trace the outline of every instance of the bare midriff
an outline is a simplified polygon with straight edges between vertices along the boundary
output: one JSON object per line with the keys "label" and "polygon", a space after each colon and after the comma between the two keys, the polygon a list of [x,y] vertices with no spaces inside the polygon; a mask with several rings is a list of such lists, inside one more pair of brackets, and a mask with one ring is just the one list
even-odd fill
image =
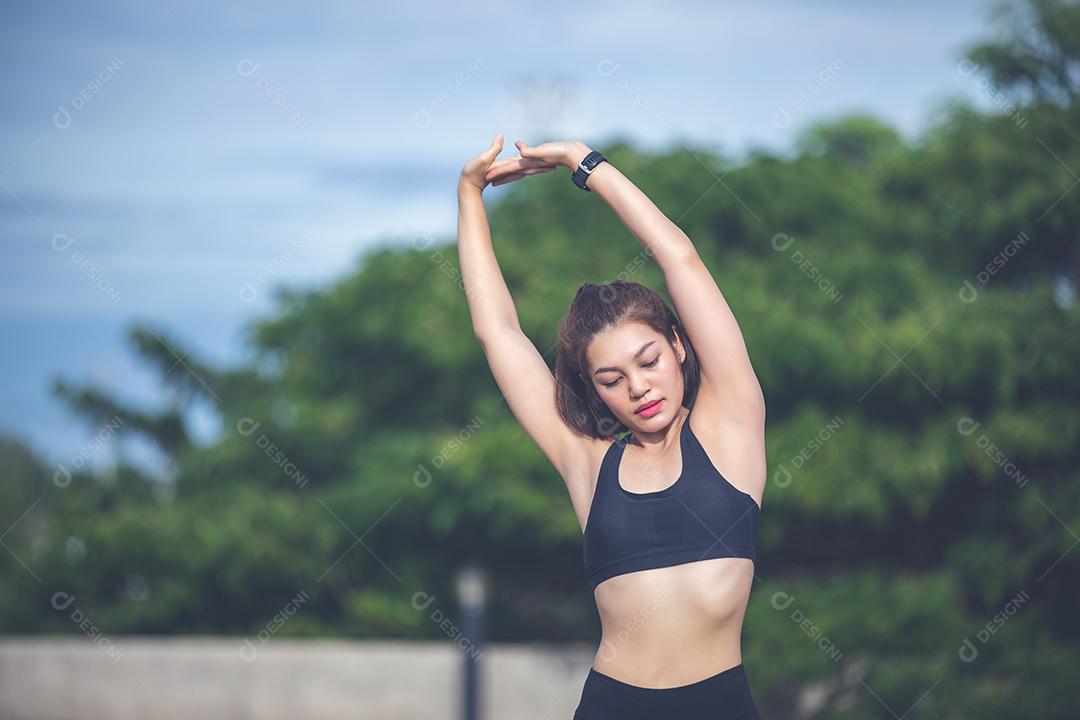
{"label": "bare midriff", "polygon": [[632,685],[650,688],[678,687],[705,679],[741,663],[741,630],[754,575],[754,562],[748,558],[727,557],[704,560],[624,574],[607,579],[595,587],[594,594],[602,625],[602,639],[592,665],[597,671]]}

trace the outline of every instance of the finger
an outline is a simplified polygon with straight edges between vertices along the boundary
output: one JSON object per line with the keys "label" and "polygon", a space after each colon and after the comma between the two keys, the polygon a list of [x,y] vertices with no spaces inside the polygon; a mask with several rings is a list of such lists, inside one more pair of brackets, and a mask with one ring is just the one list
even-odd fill
{"label": "finger", "polygon": [[513,173],[518,172],[522,169],[504,164],[503,164],[496,167],[491,168],[485,172],[485,179],[489,181]]}
{"label": "finger", "polygon": [[511,174],[525,173],[531,174],[529,171],[540,169],[547,171],[555,170],[558,166],[551,164],[543,164],[539,165],[526,167],[506,166],[505,165],[485,173],[485,179],[489,181]]}
{"label": "finger", "polygon": [[500,185],[520,179],[531,173],[523,171],[521,172],[513,173],[506,175],[491,183],[493,185]]}
{"label": "finger", "polygon": [[508,167],[521,168],[545,164],[543,161],[536,159],[528,159],[517,157],[505,158],[495,160],[492,164],[490,169],[499,169]]}
{"label": "finger", "polygon": [[524,157],[520,156],[500,159],[500,162],[513,162],[518,163],[524,166],[540,164],[551,164],[550,160],[546,160],[540,157]]}
{"label": "finger", "polygon": [[555,167],[557,164],[549,160],[538,158],[509,158],[497,161],[491,166],[491,170],[505,171],[509,170],[514,171],[535,167],[543,167],[548,166]]}
{"label": "finger", "polygon": [[516,140],[515,145],[518,149],[521,156],[525,158],[536,157],[535,149],[531,148],[522,140]]}
{"label": "finger", "polygon": [[500,184],[507,178],[516,179],[528,175],[552,172],[558,168],[554,167],[543,167],[541,168],[532,168],[521,171],[504,173],[491,177],[486,177],[485,180],[494,184]]}
{"label": "finger", "polygon": [[554,166],[551,162],[542,160],[538,158],[517,158],[507,158],[494,161],[486,173],[490,176],[496,174],[500,174],[509,171],[516,171],[532,167]]}
{"label": "finger", "polygon": [[489,148],[486,153],[487,154],[493,157],[497,156],[501,151],[503,143],[503,133],[496,133]]}
{"label": "finger", "polygon": [[532,168],[517,172],[508,174],[493,182],[491,184],[496,186],[516,180],[529,175],[551,172],[558,168],[554,166],[545,166],[547,167]]}

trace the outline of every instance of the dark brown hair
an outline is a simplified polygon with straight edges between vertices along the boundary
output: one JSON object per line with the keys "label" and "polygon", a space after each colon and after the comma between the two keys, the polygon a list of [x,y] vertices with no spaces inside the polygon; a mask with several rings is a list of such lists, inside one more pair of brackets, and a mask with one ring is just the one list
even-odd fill
{"label": "dark brown hair", "polygon": [[645,285],[633,281],[618,280],[601,286],[586,282],[579,288],[558,331],[555,377],[556,383],[555,403],[559,416],[573,431],[586,436],[601,439],[610,439],[630,430],[613,415],[588,378],[587,348],[595,336],[622,323],[636,321],[646,325],[665,337],[670,345],[674,345],[675,336],[672,326],[676,329],[686,354],[681,366],[684,382],[683,405],[691,409],[700,383],[700,370],[693,348],[675,312],[659,295]]}

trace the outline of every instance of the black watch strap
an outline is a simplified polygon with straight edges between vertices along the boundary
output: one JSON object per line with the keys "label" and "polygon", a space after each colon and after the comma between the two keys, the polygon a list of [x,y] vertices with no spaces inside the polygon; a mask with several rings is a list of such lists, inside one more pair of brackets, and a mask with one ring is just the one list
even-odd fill
{"label": "black watch strap", "polygon": [[578,168],[572,173],[571,178],[575,185],[581,189],[586,191],[591,192],[586,183],[589,176],[595,168],[601,163],[607,161],[606,157],[597,150],[593,150],[584,157],[579,164]]}

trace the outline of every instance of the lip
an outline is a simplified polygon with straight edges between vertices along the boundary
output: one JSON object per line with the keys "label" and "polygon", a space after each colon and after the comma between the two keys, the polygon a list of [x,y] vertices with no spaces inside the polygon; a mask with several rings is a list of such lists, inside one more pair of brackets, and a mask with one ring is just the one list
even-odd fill
{"label": "lip", "polygon": [[663,400],[663,398],[642,406],[634,413],[649,416],[650,416],[659,411],[659,407]]}

